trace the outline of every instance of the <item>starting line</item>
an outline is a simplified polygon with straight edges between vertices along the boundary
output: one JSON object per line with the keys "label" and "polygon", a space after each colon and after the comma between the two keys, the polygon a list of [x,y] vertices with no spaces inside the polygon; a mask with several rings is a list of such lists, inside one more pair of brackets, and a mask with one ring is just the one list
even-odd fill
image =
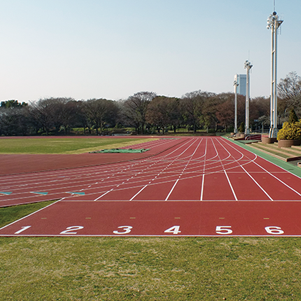
{"label": "starting line", "polygon": [[301,236],[301,222],[300,218],[301,202],[294,202],[288,201],[278,202],[259,201],[255,202],[249,201],[229,202],[219,201],[211,202],[207,201],[199,202],[192,201],[180,202],[156,202],[152,201],[134,202],[114,201],[90,202],[88,207],[86,202],[69,202],[59,201],[39,211],[0,229],[0,236],[174,236],[278,236]]}

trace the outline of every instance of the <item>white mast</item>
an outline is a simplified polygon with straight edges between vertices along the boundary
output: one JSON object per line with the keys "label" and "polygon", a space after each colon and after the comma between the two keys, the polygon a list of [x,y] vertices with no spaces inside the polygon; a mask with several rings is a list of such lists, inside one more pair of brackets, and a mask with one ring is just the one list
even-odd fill
{"label": "white mast", "polygon": [[234,129],[234,133],[235,135],[238,131],[237,126],[237,86],[239,85],[237,81],[237,74],[233,84],[234,85],[235,101],[235,116]]}
{"label": "white mast", "polygon": [[270,123],[269,138],[277,138],[277,134],[278,130],[277,125],[277,30],[280,26],[284,20],[279,20],[278,14],[274,11],[267,19],[267,29],[271,29],[271,85],[270,108]]}
{"label": "white mast", "polygon": [[245,134],[250,134],[249,121],[249,96],[250,92],[249,77],[249,72],[253,65],[247,60],[246,59],[244,66],[245,69],[247,69],[246,84],[246,100],[245,121]]}

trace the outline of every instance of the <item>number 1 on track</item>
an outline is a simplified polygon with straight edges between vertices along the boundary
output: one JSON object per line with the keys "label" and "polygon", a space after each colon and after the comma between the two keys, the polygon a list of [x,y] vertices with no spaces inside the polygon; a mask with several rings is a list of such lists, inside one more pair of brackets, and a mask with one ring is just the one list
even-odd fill
{"label": "number 1 on track", "polygon": [[31,227],[32,226],[22,226],[20,230],[14,233],[15,234],[19,234],[24,231]]}

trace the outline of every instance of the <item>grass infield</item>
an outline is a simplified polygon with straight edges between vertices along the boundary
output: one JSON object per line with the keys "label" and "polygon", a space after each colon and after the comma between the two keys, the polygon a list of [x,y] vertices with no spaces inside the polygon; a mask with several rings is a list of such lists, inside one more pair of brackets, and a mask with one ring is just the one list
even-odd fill
{"label": "grass infield", "polygon": [[[83,237],[0,237],[0,292],[1,300],[301,300],[301,272],[299,265],[301,258],[301,238],[200,238],[179,238]],[[0,224],[5,225],[50,203],[48,202],[0,208]]]}
{"label": "grass infield", "polygon": [[10,138],[8,139],[4,138],[0,139],[0,153],[3,154],[77,154],[95,151],[106,148],[119,148],[133,145],[155,140],[159,139],[157,138],[104,138],[100,137],[86,138],[82,137],[78,138],[68,137],[39,137],[37,138]]}

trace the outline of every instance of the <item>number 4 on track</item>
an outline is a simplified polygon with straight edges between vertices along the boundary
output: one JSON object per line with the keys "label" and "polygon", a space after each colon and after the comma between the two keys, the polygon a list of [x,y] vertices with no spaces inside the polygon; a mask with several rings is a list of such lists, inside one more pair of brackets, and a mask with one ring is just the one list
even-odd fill
{"label": "number 4 on track", "polygon": [[168,233],[177,234],[181,233],[180,229],[179,231],[180,227],[181,226],[174,226],[164,231],[164,233]]}

